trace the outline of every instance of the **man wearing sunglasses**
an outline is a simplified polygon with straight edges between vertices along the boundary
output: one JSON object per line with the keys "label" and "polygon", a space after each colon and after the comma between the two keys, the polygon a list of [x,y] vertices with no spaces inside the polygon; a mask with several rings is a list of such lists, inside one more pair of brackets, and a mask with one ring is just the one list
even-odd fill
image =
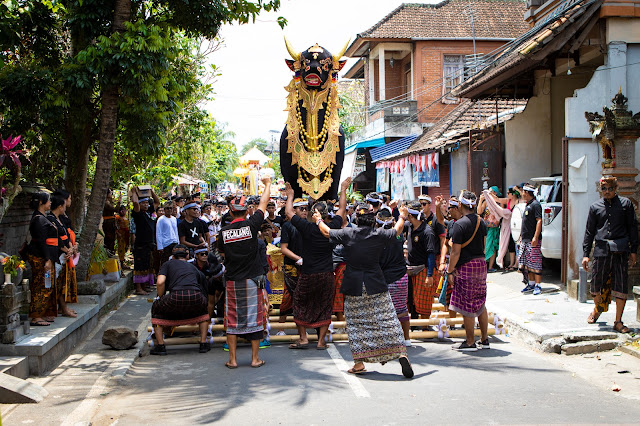
{"label": "man wearing sunglasses", "polygon": [[[279,322],[286,322],[286,316],[292,314],[293,300],[293,296],[298,280],[299,271],[303,261],[301,256],[302,250],[302,239],[298,230],[288,220],[282,224],[281,237],[281,251],[284,256],[284,276],[285,290],[283,296],[283,300],[280,307],[280,317]],[[296,198],[293,202],[293,207],[296,215],[302,219],[307,220],[308,214],[308,201],[302,198]]]}
{"label": "man wearing sunglasses", "polygon": [[634,207],[630,200],[617,194],[617,177],[603,176],[600,181],[601,199],[590,206],[583,243],[583,256],[582,265],[584,269],[588,271],[589,256],[595,239],[591,292],[596,305],[586,321],[591,324],[597,321],[602,312],[607,312],[611,299],[615,296],[616,306],[616,315],[613,330],[620,333],[627,333],[631,330],[622,323],[622,316],[629,290],[628,281],[628,267],[635,265],[638,245],[638,237],[637,224]]}

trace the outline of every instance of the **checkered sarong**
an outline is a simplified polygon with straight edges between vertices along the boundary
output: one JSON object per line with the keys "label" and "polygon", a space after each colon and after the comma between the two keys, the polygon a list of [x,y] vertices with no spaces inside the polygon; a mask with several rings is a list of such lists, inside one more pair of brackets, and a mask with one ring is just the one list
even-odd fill
{"label": "checkered sarong", "polygon": [[227,334],[250,334],[264,330],[266,323],[263,290],[256,284],[265,276],[258,276],[253,279],[249,279],[236,281],[227,281],[226,286],[225,324]]}
{"label": "checkered sarong", "polygon": [[208,298],[202,293],[195,290],[176,290],[162,296],[152,304],[151,313],[153,325],[168,326],[174,326],[196,324],[210,319],[208,312]]}
{"label": "checkered sarong", "polygon": [[412,288],[412,299],[413,307],[417,313],[426,317],[430,317],[436,288],[437,286],[436,275],[434,271],[433,282],[431,286],[427,286],[426,282],[427,278],[427,267],[414,276],[410,277],[410,281]]}
{"label": "checkered sarong", "polygon": [[541,242],[538,242],[536,246],[532,246],[531,242],[522,242],[520,246],[519,257],[518,262],[520,269],[525,269],[529,272],[539,275],[542,273],[542,265]]}
{"label": "checkered sarong", "polygon": [[449,282],[448,285],[453,285],[453,289],[449,309],[468,317],[478,317],[485,310],[485,306],[487,291],[486,283],[487,271],[486,261],[482,258],[477,258],[469,261],[458,267],[453,278],[453,282]]}
{"label": "checkered sarong", "polygon": [[344,295],[340,291],[342,282],[344,277],[344,273],[346,268],[346,263],[342,262],[343,263],[339,263],[335,270],[335,277],[334,281],[335,287],[335,292],[333,304],[333,312],[344,312]]}

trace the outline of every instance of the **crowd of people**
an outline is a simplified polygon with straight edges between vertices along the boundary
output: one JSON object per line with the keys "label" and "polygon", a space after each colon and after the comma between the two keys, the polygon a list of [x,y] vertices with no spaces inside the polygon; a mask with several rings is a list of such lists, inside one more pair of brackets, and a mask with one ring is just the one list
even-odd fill
{"label": "crowd of people", "polygon": [[[347,372],[358,375],[367,371],[364,363],[383,363],[399,359],[404,377],[414,376],[405,347],[411,346],[409,318],[430,318],[436,297],[452,315],[462,315],[466,339],[453,348],[462,352],[489,349],[486,280],[494,264],[503,267],[506,254],[510,254],[509,265],[522,271],[525,292],[540,293],[542,266],[540,249],[542,210],[535,196],[535,188],[527,184],[510,188],[505,199],[495,186],[478,195],[466,189],[448,199],[423,195],[410,202],[393,201],[378,193],[367,194],[363,201],[347,204],[346,195],[351,179],[342,182],[338,203],[296,197],[289,183],[280,197],[270,197],[270,178],[263,178],[264,191],[259,200],[239,194],[202,200],[200,194],[170,199],[163,204],[152,190],[147,198],[131,191],[131,221],[126,218],[127,207],[108,197],[102,219],[106,245],[123,259],[130,241],[133,254],[133,278],[136,294],[145,295],[155,286],[158,295],[152,306],[152,322],[157,343],[151,351],[155,355],[167,355],[163,331],[167,327],[198,323],[200,332],[200,352],[209,352],[208,325],[213,318],[224,317],[230,370],[238,367],[237,350],[238,336],[252,342],[251,367],[258,368],[266,363],[259,358],[259,348],[268,336],[267,325],[269,310],[266,277],[269,267],[266,244],[278,245],[284,258],[284,292],[280,309],[280,322],[293,315],[299,338],[288,346],[294,351],[311,348],[307,329],[317,329],[317,350],[326,350],[332,315],[345,321],[354,364]],[[69,192],[34,193],[31,206],[34,210],[30,226],[31,239],[26,255],[32,268],[30,317],[32,326],[48,326],[59,313],[72,317],[77,314],[66,305],[77,301],[75,269],[78,254],[73,227],[65,212],[71,203]],[[587,269],[591,247],[596,242],[592,291],[597,305],[587,321],[593,323],[615,297],[617,306],[615,330],[625,332],[621,317],[628,288],[626,277],[628,264],[634,264],[638,241],[634,210],[629,200],[616,194],[616,178],[602,179],[603,199],[591,207],[585,237],[583,266]],[[520,238],[516,243],[505,225],[521,198],[525,203]],[[476,342],[474,335],[476,317],[480,328],[481,339]]]}

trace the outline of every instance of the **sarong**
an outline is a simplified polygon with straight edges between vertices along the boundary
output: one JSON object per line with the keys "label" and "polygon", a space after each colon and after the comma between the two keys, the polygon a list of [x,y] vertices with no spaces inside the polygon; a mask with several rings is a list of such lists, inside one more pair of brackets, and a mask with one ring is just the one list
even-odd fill
{"label": "sarong", "polygon": [[531,242],[522,242],[520,246],[518,262],[520,270],[526,268],[527,271],[538,275],[542,274],[542,265],[541,242],[539,241],[536,246],[532,246]]}
{"label": "sarong", "polygon": [[117,250],[118,256],[122,264],[124,264],[126,253],[129,247],[130,233],[128,229],[123,230],[118,230],[117,235]]}
{"label": "sarong", "polygon": [[162,296],[152,304],[151,313],[153,325],[172,326],[195,324],[210,320],[207,309],[208,305],[208,300],[206,295],[196,290],[177,290]]}
{"label": "sarong", "polygon": [[154,272],[152,268],[153,262],[153,243],[140,246],[134,246],[134,267],[133,280],[134,284],[139,284],[148,283],[153,286],[154,282]]}
{"label": "sarong", "polygon": [[102,227],[104,234],[104,245],[106,249],[113,253],[115,252],[116,230],[116,220],[113,216],[109,219],[103,219]]}
{"label": "sarong", "polygon": [[493,255],[497,254],[498,249],[499,245],[500,233],[500,227],[487,227],[487,232],[485,250],[485,260],[489,260]]}
{"label": "sarong", "polygon": [[591,286],[591,292],[596,302],[596,296],[600,296],[599,301],[595,303],[596,311],[600,313],[608,311],[609,305],[612,301],[612,297],[626,299],[629,291],[628,282],[628,253],[611,253],[605,257],[595,257],[593,261],[593,266]]}
{"label": "sarong", "polygon": [[308,328],[313,328],[327,326],[331,323],[331,316],[333,309],[334,287],[334,273],[331,271],[322,273],[308,274],[300,274],[297,287],[294,294],[294,303],[293,307],[294,313],[294,320],[296,324]]}
{"label": "sarong", "polygon": [[344,274],[346,267],[346,263],[342,262],[343,263],[339,263],[335,270],[335,276],[334,280],[335,290],[333,304],[333,312],[344,312],[344,297],[340,290],[344,276]]}
{"label": "sarong", "polygon": [[291,313],[293,305],[293,294],[297,285],[298,281],[298,270],[296,266],[292,265],[284,264],[284,281],[285,287],[283,293],[283,297],[282,302],[280,305],[280,315],[287,315]]}
{"label": "sarong", "polygon": [[435,292],[439,278],[439,274],[434,269],[433,282],[431,286],[427,286],[426,282],[427,278],[427,267],[416,275],[408,278],[411,280],[413,307],[417,313],[428,318],[431,315]]}
{"label": "sarong", "polygon": [[363,285],[362,296],[352,296],[346,295],[344,304],[346,321],[346,329],[354,362],[386,362],[406,355],[406,349],[403,332],[391,299],[389,292],[385,292],[372,295],[368,295]]}
{"label": "sarong", "polygon": [[70,267],[68,261],[63,267],[56,281],[57,287],[57,292],[58,296],[63,295],[66,303],[78,303],[77,294],[77,286],[76,269],[72,266]]}
{"label": "sarong", "polygon": [[226,286],[225,319],[226,334],[242,335],[246,338],[252,340],[261,340],[263,331],[266,325],[266,320],[264,312],[264,300],[263,291],[258,285],[258,276],[253,279],[249,279],[236,281],[227,281]]}
{"label": "sarong", "polygon": [[482,258],[477,258],[469,261],[458,267],[453,278],[453,289],[449,310],[457,312],[467,317],[477,317],[484,312],[487,292],[486,282],[487,272],[487,268],[486,261]]}
{"label": "sarong", "polygon": [[31,302],[29,306],[29,317],[33,318],[56,317],[58,313],[56,296],[57,290],[55,271],[54,267],[51,268],[51,288],[45,288],[45,267],[46,259],[38,257],[32,255],[28,255],[28,260],[32,269],[32,277],[29,281],[29,285],[31,294]]}
{"label": "sarong", "polygon": [[[408,294],[408,276],[405,274],[402,278],[388,285],[389,292],[395,311],[398,316],[404,314],[408,312],[407,302]],[[401,321],[410,321],[410,315],[406,315],[398,318]]]}

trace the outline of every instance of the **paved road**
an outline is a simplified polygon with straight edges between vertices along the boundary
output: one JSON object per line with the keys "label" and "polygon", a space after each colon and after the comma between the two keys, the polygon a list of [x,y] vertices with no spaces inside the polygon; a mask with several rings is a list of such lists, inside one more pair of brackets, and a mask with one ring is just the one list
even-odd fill
{"label": "paved road", "polygon": [[576,374],[564,369],[548,355],[535,353],[502,337],[492,339],[492,350],[461,354],[451,350],[451,343],[421,343],[409,349],[416,376],[411,380],[402,378],[399,363],[367,365],[370,373],[356,377],[342,373],[351,358],[347,343],[334,344],[331,351],[293,351],[278,345],[260,352],[267,364],[258,370],[248,367],[249,348],[239,350],[241,367],[236,370],[225,369],[226,353],[218,348],[207,354],[199,354],[195,347],[170,348],[170,356],[139,358],[127,375],[110,387],[93,419],[93,424],[101,425],[120,424],[203,424],[217,422],[224,424],[327,424],[490,423],[636,423],[640,417],[640,406],[606,389],[593,386]]}

